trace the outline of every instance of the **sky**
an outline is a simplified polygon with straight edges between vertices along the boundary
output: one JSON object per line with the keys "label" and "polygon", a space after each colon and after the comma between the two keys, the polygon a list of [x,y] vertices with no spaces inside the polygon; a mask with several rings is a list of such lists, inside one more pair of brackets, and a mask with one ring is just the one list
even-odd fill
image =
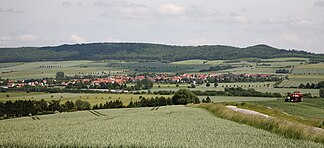
{"label": "sky", "polygon": [[154,43],[176,45],[226,45],[238,47],[246,47],[258,44],[266,44],[277,48],[303,50],[316,53],[324,53],[324,0],[171,0],[52,0],[0,0],[0,47],[43,46],[52,46],[64,44],[101,42],[137,42]]}

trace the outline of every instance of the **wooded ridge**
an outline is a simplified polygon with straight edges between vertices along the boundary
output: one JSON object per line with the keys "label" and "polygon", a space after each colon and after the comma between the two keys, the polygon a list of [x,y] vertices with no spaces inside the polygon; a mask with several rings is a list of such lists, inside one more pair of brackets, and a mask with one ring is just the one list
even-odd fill
{"label": "wooded ridge", "polygon": [[242,48],[220,45],[187,46],[180,46],[156,44],[144,43],[90,43],[88,44],[80,44],[40,47],[31,47],[9,48],[0,48],[0,62],[23,62],[46,61],[52,60],[56,61],[71,60],[104,60],[108,59],[117,60],[157,61],[168,62],[193,59],[216,60],[230,60],[244,58],[261,58],[265,59],[269,58],[290,57],[298,57],[309,58],[315,61],[324,61],[324,54],[316,54],[304,51],[279,49],[266,45],[258,45]]}

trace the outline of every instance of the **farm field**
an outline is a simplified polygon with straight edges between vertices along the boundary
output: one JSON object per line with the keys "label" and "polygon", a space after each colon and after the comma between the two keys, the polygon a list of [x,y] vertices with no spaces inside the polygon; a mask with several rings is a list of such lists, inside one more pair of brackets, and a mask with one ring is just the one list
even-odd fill
{"label": "farm field", "polygon": [[271,64],[271,66],[257,66],[260,67],[269,67],[276,68],[280,68],[288,66],[298,66],[304,64],[304,62],[296,61],[298,62],[266,62],[258,63],[259,65],[262,64]]}
{"label": "farm field", "polygon": [[[136,72],[172,73],[170,74],[181,73],[200,73],[199,71],[203,69],[209,69],[210,66],[214,66],[222,64],[237,66],[239,67],[235,68],[218,71],[212,71],[219,73],[227,73],[242,74],[246,73],[251,74],[274,74],[278,67],[285,67],[290,65],[297,66],[293,72],[299,73],[304,71],[297,70],[299,66],[301,70],[306,68],[312,72],[323,73],[323,69],[321,64],[304,65],[300,66],[300,61],[288,61],[291,60],[298,60],[295,58],[282,58],[280,62],[276,61],[279,59],[261,59],[264,64],[268,62],[272,66],[259,66],[254,62],[250,62],[242,61],[234,63],[224,63],[224,60],[214,60],[210,61],[206,60],[187,60],[170,63],[152,62],[128,62],[112,60],[92,61],[85,60],[75,61],[49,61],[43,62],[11,63],[0,63],[0,77],[20,80],[27,79],[32,79],[49,77],[51,78],[55,77],[56,72],[61,71],[70,76],[79,75],[101,75],[108,74],[112,75],[121,74],[128,74]],[[209,72],[200,72],[204,74]]]}
{"label": "farm field", "polygon": [[321,81],[324,81],[324,63],[318,63],[320,64],[315,64],[303,65],[296,67],[289,76],[289,80],[286,80],[282,82],[279,86],[282,87],[289,87],[293,86],[296,87],[300,85],[302,82],[305,86],[308,83],[312,83],[316,84]]}
{"label": "farm field", "polygon": [[[54,62],[49,61],[47,62],[37,62],[21,63],[17,65],[13,65],[6,67],[0,68],[0,77],[5,78],[7,78],[19,80],[29,79],[48,78],[54,78],[56,73],[56,72],[63,71],[66,75],[73,76],[78,74],[85,75],[93,74],[94,75],[102,75],[102,72],[113,74],[121,73],[125,70],[121,69],[114,69],[110,67],[106,67],[107,63],[98,62],[92,61],[52,61]],[[41,67],[43,66],[49,66],[47,67]],[[5,63],[0,63],[3,64],[7,64]]]}
{"label": "farm field", "polygon": [[215,88],[213,83],[209,84],[212,86],[206,87],[206,84],[202,84],[195,87],[197,88],[189,88],[187,87],[191,85],[185,84],[180,84],[179,87],[176,87],[176,84],[161,84],[159,88],[158,85],[159,84],[154,84],[153,88],[151,90],[152,92],[161,90],[168,91],[173,90],[171,91],[176,91],[182,88],[188,89],[191,90],[199,90],[204,91],[209,90],[224,91],[225,86],[230,87],[241,87],[244,89],[256,89],[254,90],[266,93],[265,92],[279,93],[283,95],[284,95],[288,92],[293,92],[297,90],[301,92],[302,93],[310,93],[314,96],[319,96],[319,89],[307,89],[287,88],[274,88],[273,86],[274,82],[255,82],[247,83],[241,82],[243,83],[218,83],[218,87]]}
{"label": "farm field", "polygon": [[[173,97],[170,95],[158,95],[138,94],[94,94],[74,93],[19,93],[12,92],[8,93],[0,93],[0,101],[5,101],[10,100],[14,101],[15,100],[39,100],[43,99],[46,101],[57,100],[61,100],[61,103],[65,103],[67,101],[72,101],[74,102],[79,99],[80,100],[89,102],[92,105],[103,103],[107,101],[114,101],[118,99],[122,101],[124,105],[128,105],[128,104],[132,99],[132,101],[136,101],[140,98],[138,97],[141,96],[147,98],[164,96],[165,97]],[[9,97],[5,96],[9,95]]]}
{"label": "farm field", "polygon": [[289,78],[289,80],[285,80],[277,86],[282,87],[298,87],[301,83],[305,85],[308,83],[312,84],[312,83],[316,84],[322,81],[324,81],[324,75],[313,75],[309,76],[305,75],[290,75]]}
{"label": "farm field", "polygon": [[324,100],[322,99],[304,99],[303,102],[296,103],[284,102],[282,101],[284,100],[278,100],[264,101],[260,102],[260,101],[254,103],[260,104],[264,106],[279,109],[289,114],[299,116],[303,118],[307,118],[324,119]]}
{"label": "farm field", "polygon": [[317,64],[313,64],[303,65],[299,66],[294,69],[292,74],[295,75],[324,75],[324,63],[319,63]]}
{"label": "farm field", "polygon": [[175,62],[170,63],[173,64],[178,64],[182,65],[180,64],[187,65],[207,65],[214,66],[222,64],[225,61],[223,60],[210,60],[212,61],[206,60],[202,60],[196,59],[198,60],[187,60]]}
{"label": "farm field", "polygon": [[211,66],[206,65],[188,64],[173,64],[169,63],[153,62],[120,62],[116,63],[109,63],[107,66],[109,67],[121,69],[128,69],[132,71],[141,72],[145,72],[164,73],[169,73],[173,74],[178,73],[184,73],[197,72],[202,69],[206,69],[210,67]]}
{"label": "farm field", "polygon": [[305,61],[309,61],[309,59],[307,58],[293,57],[287,57],[283,58],[279,58],[265,59],[261,59],[261,61],[269,61],[274,62],[275,61],[280,62],[284,62],[296,60]]}
{"label": "farm field", "polygon": [[[277,100],[277,98],[263,97],[245,97],[229,96],[210,96],[208,97],[212,100],[210,101],[217,102],[245,102],[250,101],[248,102],[253,101],[262,101]],[[199,100],[205,99],[206,101],[207,96],[197,96],[201,99]]]}
{"label": "farm field", "polygon": [[287,138],[245,125],[222,119],[216,117],[204,109],[179,106],[165,106],[167,107],[153,108],[117,109],[89,111],[85,111],[38,116],[39,120],[34,120],[30,117],[19,118],[0,121],[0,137],[0,147],[58,147],[56,146],[65,147],[126,147],[324,147],[322,144],[301,140],[285,139]]}

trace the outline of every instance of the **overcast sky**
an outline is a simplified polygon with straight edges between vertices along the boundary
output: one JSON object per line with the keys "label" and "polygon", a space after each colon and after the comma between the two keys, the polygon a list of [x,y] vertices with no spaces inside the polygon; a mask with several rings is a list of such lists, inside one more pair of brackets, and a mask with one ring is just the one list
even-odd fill
{"label": "overcast sky", "polygon": [[215,44],[228,45],[240,47],[245,47],[257,44],[266,44],[279,48],[305,50],[318,53],[324,53],[324,0],[171,0],[59,0],[0,0],[0,47],[35,46],[41,46],[77,43],[102,42],[140,42],[159,43],[177,45],[192,45]]}

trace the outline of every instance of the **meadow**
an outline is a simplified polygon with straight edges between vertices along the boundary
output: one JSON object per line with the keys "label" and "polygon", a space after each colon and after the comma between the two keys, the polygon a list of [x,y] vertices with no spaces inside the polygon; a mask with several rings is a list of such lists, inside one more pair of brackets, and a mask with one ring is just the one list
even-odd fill
{"label": "meadow", "polygon": [[[291,103],[283,102],[283,100],[276,100],[257,102],[253,102],[267,107],[279,109],[280,110],[287,113],[288,114],[298,116],[304,118],[323,119],[324,119],[324,100],[322,99],[304,99],[303,102],[297,103]],[[324,127],[324,122],[323,125]]]}
{"label": "meadow", "polygon": [[162,90],[168,91],[169,90],[176,91],[182,88],[193,90],[199,90],[204,91],[209,90],[224,91],[224,88],[229,87],[240,87],[244,89],[256,89],[254,90],[266,93],[264,92],[281,93],[279,94],[284,95],[288,92],[300,91],[302,93],[311,93],[313,97],[314,96],[319,96],[319,89],[308,89],[288,88],[275,88],[272,86],[276,83],[274,82],[243,82],[239,83],[218,83],[217,87],[216,88],[212,82],[208,88],[205,83],[200,85],[198,85],[194,88],[187,88],[191,85],[187,84],[179,84],[179,87],[176,87],[176,84],[154,84],[152,89],[151,90],[152,92]]}
{"label": "meadow", "polygon": [[243,97],[229,96],[198,96],[200,100],[205,99],[205,101],[207,97],[209,97],[210,98],[212,102],[248,102],[255,101],[259,101],[263,102],[261,101],[277,100],[277,98],[261,97]]}
{"label": "meadow", "polygon": [[[57,100],[61,100],[61,103],[65,103],[67,101],[71,101],[75,102],[77,100],[87,101],[88,102],[92,105],[103,103],[111,101],[119,100],[123,102],[124,105],[129,105],[127,104],[131,101],[138,101],[140,96],[147,98],[149,98],[154,97],[152,98],[163,96],[167,98],[173,96],[169,95],[165,95],[137,94],[117,94],[97,93],[93,94],[77,93],[36,93],[29,92],[31,93],[19,92],[8,92],[4,93],[0,93],[0,101],[4,102],[8,100],[14,101],[17,100],[39,100],[43,99],[46,101]],[[6,96],[9,95],[9,97]]]}
{"label": "meadow", "polygon": [[28,117],[4,120],[0,120],[0,147],[323,147],[323,144],[302,140],[288,139],[272,133],[246,125],[218,118],[209,112],[203,109],[180,106],[165,106],[167,107],[151,108],[119,109],[84,111],[37,116],[39,118],[34,118]]}

